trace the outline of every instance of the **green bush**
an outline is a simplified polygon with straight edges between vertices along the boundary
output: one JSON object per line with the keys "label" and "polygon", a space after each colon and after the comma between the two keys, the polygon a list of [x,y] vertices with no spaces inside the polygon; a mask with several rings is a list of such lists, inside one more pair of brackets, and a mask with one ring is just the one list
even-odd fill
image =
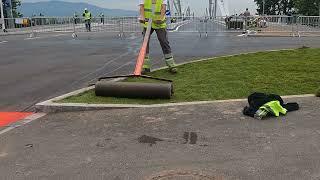
{"label": "green bush", "polygon": [[320,86],[316,92],[316,96],[319,97],[320,97]]}

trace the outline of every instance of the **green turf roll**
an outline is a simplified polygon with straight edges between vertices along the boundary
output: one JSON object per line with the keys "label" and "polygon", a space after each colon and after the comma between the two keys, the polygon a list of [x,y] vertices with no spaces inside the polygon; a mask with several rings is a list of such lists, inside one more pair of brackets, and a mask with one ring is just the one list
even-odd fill
{"label": "green turf roll", "polygon": [[119,82],[99,81],[95,86],[95,92],[96,96],[109,97],[131,98],[152,99],[169,99],[172,97],[173,93],[173,87],[172,83],[150,83],[128,82]]}

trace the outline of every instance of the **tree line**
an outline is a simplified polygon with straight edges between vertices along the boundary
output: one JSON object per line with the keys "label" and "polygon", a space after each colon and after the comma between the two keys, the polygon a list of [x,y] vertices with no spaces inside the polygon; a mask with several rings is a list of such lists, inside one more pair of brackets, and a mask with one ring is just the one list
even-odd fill
{"label": "tree line", "polygon": [[288,15],[297,14],[309,16],[319,16],[320,14],[320,0],[255,0],[253,1],[257,4],[258,8],[257,10],[259,15],[263,15],[263,11],[265,15]]}
{"label": "tree line", "polygon": [[22,17],[23,15],[18,11],[18,7],[21,6],[21,0],[2,0],[2,4],[4,9],[4,17],[10,18],[13,17],[13,18]]}

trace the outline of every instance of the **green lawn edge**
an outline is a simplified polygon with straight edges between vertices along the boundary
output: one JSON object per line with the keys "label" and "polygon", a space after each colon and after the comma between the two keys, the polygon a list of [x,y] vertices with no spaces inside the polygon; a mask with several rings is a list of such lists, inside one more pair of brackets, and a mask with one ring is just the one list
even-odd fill
{"label": "green lawn edge", "polygon": [[[222,57],[218,57],[181,65],[178,67],[179,73],[175,75],[170,74],[167,69],[163,69],[150,73],[150,76],[164,78],[173,80],[175,93],[172,99],[168,100],[160,100],[116,98],[108,97],[96,97],[93,89],[57,102],[62,103],[77,103],[100,104],[154,104],[199,101],[206,101],[245,98],[253,92],[258,92],[273,93],[281,95],[313,94],[320,85],[320,49],[316,48],[303,48],[301,49],[261,52]],[[141,81],[141,79],[135,79],[127,81]],[[320,94],[318,89],[317,95]]]}

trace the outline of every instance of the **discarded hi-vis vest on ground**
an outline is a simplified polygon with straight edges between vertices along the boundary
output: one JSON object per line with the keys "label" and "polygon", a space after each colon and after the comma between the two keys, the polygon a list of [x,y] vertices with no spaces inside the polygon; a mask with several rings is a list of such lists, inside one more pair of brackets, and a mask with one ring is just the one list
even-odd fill
{"label": "discarded hi-vis vest on ground", "polygon": [[258,119],[262,119],[268,116],[273,116],[278,117],[281,115],[286,115],[288,111],[289,112],[294,111],[299,109],[299,105],[296,103],[290,103],[284,104],[284,103],[283,99],[278,95],[272,94],[256,93],[252,93],[248,98],[248,100],[249,106],[245,107],[243,111],[243,114],[248,116],[257,118]]}

